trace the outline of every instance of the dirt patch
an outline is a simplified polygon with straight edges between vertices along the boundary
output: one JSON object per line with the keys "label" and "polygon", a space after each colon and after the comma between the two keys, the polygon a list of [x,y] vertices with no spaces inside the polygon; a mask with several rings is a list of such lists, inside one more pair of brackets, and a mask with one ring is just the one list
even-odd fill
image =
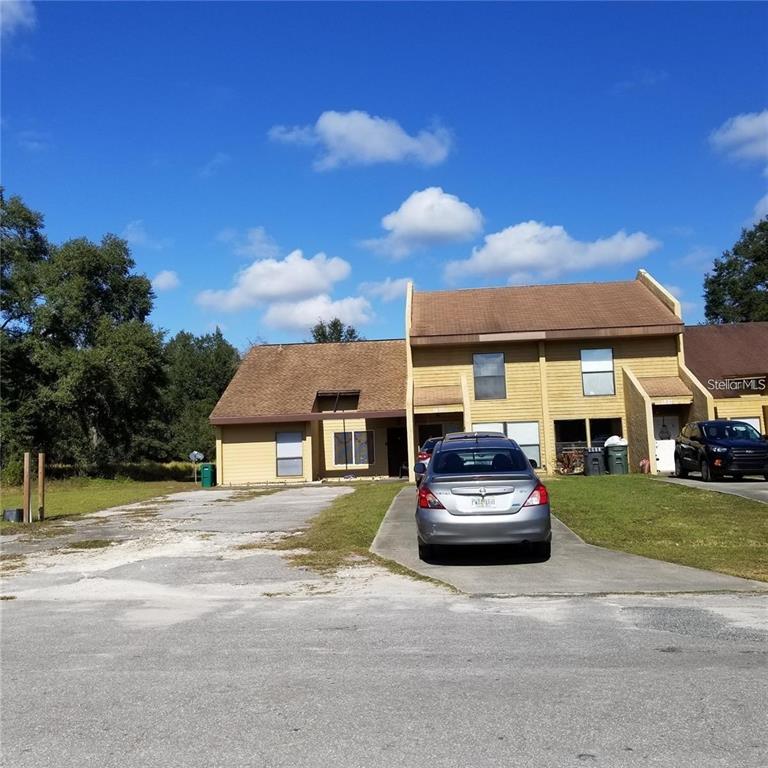
{"label": "dirt patch", "polygon": [[79,549],[96,549],[109,547],[113,542],[112,540],[104,539],[86,539],[88,540],[83,540],[72,542],[67,545],[68,548]]}

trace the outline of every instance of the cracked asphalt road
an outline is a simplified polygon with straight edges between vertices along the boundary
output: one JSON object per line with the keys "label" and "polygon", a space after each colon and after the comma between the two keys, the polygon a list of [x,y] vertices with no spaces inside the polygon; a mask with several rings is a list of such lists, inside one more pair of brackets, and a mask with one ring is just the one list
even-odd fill
{"label": "cracked asphalt road", "polygon": [[[17,598],[0,603],[1,694],[0,753],[4,766],[72,766],[462,766],[730,766],[763,768],[768,762],[768,739],[765,728],[768,597],[751,594],[580,597],[470,598],[363,563],[330,577],[290,567],[275,550],[240,547],[265,542],[303,524],[345,488],[320,486],[238,501],[220,491],[108,512],[72,525],[65,538],[37,542],[3,541],[3,552],[27,553],[24,566],[6,577],[1,593]],[[60,546],[78,538],[111,538],[118,542],[103,549],[72,551]]]}

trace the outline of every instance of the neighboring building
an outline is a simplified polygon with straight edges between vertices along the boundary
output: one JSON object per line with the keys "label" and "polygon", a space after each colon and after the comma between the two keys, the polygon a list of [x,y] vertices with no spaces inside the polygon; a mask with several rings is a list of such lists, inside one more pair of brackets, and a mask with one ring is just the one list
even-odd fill
{"label": "neighboring building", "polygon": [[[734,342],[702,339],[703,358],[722,359],[722,366],[697,368],[698,379],[685,365],[684,345],[695,360],[698,328],[683,328],[679,302],[642,269],[635,280],[621,282],[510,287],[415,293],[410,285],[406,297],[405,340],[256,346],[250,351],[210,417],[217,430],[217,481],[226,484],[311,480],[349,476],[399,476],[412,473],[417,446],[429,437],[460,429],[502,430],[519,442],[530,458],[547,471],[554,471],[562,451],[600,445],[614,433],[628,439],[630,468],[636,472],[644,458],[656,472],[658,441],[675,436],[688,420],[737,415],[766,419],[764,395],[722,398],[701,384],[711,376],[767,373],[765,324],[756,324],[744,346],[737,349]],[[762,349],[758,370],[745,371],[744,363],[756,349]],[[732,347],[733,358],[718,357],[720,347]]]}
{"label": "neighboring building", "polygon": [[749,422],[762,434],[768,433],[768,322],[757,322],[721,325],[686,326],[684,336],[685,358],[689,368],[712,396],[712,417],[737,419]]}
{"label": "neighboring building", "polygon": [[253,346],[209,418],[216,429],[216,460],[219,485],[282,481],[309,481],[322,477],[399,475],[406,464],[405,404],[406,353],[404,340],[319,344],[315,343]]}

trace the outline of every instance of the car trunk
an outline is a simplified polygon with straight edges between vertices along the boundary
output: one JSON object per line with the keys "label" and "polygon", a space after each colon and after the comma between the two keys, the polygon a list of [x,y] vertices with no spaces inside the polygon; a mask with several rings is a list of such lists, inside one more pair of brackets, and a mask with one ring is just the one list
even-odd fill
{"label": "car trunk", "polygon": [[430,489],[451,515],[477,515],[510,514],[518,511],[538,484],[538,479],[526,474],[504,474],[491,479],[486,476],[474,478],[466,475],[442,476],[431,480]]}

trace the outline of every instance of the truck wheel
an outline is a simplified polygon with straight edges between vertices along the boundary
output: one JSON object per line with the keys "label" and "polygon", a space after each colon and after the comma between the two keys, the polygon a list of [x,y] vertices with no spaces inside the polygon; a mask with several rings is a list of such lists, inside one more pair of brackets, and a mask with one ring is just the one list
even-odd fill
{"label": "truck wheel", "polygon": [[700,467],[701,477],[702,481],[707,482],[712,482],[712,474],[708,462],[702,459]]}
{"label": "truck wheel", "polygon": [[675,468],[674,473],[676,477],[681,478],[686,478],[688,475],[688,470],[683,466],[681,458],[679,456],[675,456]]}

